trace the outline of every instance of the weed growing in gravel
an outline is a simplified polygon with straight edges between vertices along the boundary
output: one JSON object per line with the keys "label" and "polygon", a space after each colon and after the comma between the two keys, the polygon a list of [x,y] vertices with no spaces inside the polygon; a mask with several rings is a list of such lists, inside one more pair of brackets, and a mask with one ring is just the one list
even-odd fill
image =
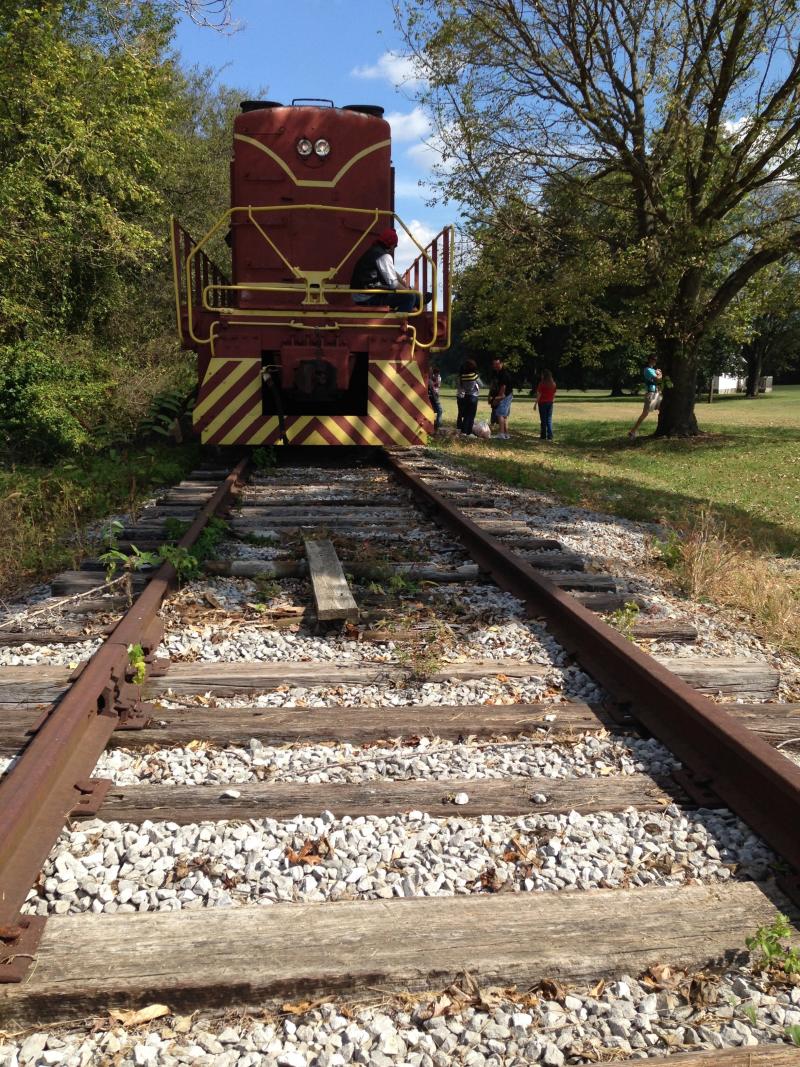
{"label": "weed growing in gravel", "polygon": [[399,664],[408,671],[409,679],[413,681],[424,681],[441,670],[445,661],[444,656],[453,643],[453,633],[445,624],[435,623],[420,635],[420,639],[409,643],[408,645],[397,650],[396,657]]}
{"label": "weed growing in gravel", "polygon": [[277,457],[275,448],[271,446],[265,447],[262,446],[253,450],[251,454],[251,464],[256,471],[263,472],[273,471],[277,466]]}
{"label": "weed growing in gravel", "polygon": [[159,566],[162,560],[158,553],[139,549],[138,547],[132,544],[130,554],[125,553],[116,548],[110,549],[98,557],[100,562],[105,566],[106,581],[111,581],[121,565],[127,577],[128,594],[130,595],[131,589],[130,577],[132,573],[148,569],[153,569]]}
{"label": "weed growing in gravel", "polygon": [[280,584],[275,580],[268,577],[267,575],[262,574],[257,576],[253,579],[256,589],[258,603],[267,603],[280,595],[281,589]]}
{"label": "weed growing in gravel", "polygon": [[792,928],[786,915],[779,913],[771,924],[759,927],[753,936],[746,938],[746,944],[751,953],[759,953],[755,964],[763,970],[780,971],[787,975],[800,974],[800,952],[783,941],[791,936]]}
{"label": "weed growing in gravel", "polygon": [[146,663],[143,648],[139,643],[128,647],[128,658],[129,664],[132,669],[132,680],[135,685],[140,686],[144,683],[146,676]]}
{"label": "weed growing in gravel", "polygon": [[658,560],[672,570],[678,567],[682,559],[682,547],[680,539],[674,530],[669,530],[665,540],[654,539],[654,546],[658,554]]}
{"label": "weed growing in gravel", "polygon": [[640,613],[640,607],[635,601],[630,601],[625,603],[623,607],[616,610],[611,614],[610,618],[612,625],[622,633],[626,637],[631,641],[633,636],[633,628],[639,617]]}
{"label": "weed growing in gravel", "polygon": [[162,561],[171,564],[176,572],[179,584],[182,585],[186,582],[199,578],[202,574],[201,561],[186,547],[168,544],[161,547],[159,551]]}
{"label": "weed growing in gravel", "polygon": [[800,1046],[800,1025],[793,1025],[786,1028],[785,1033],[790,1042],[797,1046]]}
{"label": "weed growing in gravel", "polygon": [[[207,522],[191,549],[193,556],[200,562],[215,558],[219,546],[230,534],[230,526],[225,520],[212,516]],[[171,517],[166,519],[164,529],[167,540],[176,542],[180,540],[190,527],[191,523]]]}

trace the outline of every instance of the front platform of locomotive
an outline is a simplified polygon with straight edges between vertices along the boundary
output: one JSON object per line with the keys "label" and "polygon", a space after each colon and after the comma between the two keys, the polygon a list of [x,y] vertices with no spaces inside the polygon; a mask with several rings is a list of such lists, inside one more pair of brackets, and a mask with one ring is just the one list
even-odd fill
{"label": "front platform of locomotive", "polygon": [[[350,283],[356,262],[388,226],[412,235],[394,212],[390,128],[380,108],[354,105],[340,109],[321,102],[294,102],[290,107],[270,102],[245,102],[235,121],[230,211],[197,243],[175,223],[173,227],[177,311],[182,340],[198,352],[199,388],[193,421],[204,442],[229,445],[310,444],[409,446],[421,443],[432,426],[426,384],[429,355],[449,344],[451,231],[447,228],[419,253],[403,277],[403,285],[416,295],[417,310],[402,312],[356,302]],[[227,231],[232,265],[230,281],[207,258],[205,249],[218,233]],[[423,293],[433,294],[425,307]]]}

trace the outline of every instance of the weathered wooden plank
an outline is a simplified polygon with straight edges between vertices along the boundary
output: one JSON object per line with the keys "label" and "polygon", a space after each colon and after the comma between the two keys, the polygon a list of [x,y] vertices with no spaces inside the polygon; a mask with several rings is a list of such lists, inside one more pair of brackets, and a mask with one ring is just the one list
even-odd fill
{"label": "weathered wooden plank", "polygon": [[[232,708],[160,708],[147,729],[114,732],[109,747],[136,749],[151,746],[168,748],[201,738],[220,746],[247,745],[254,737],[266,744],[337,742],[359,743],[424,736],[452,740],[461,738],[529,735],[564,741],[588,732],[617,731],[618,727],[599,710],[582,703],[514,705],[414,706],[395,708],[265,708],[241,706]],[[800,749],[800,704],[772,704],[756,705],[726,704],[719,706],[771,744]],[[13,756],[26,741],[26,733],[39,718],[45,706],[0,705],[0,757]]]}
{"label": "weathered wooden plank", "polygon": [[[175,694],[199,694],[210,692],[218,696],[270,690],[283,685],[308,686],[394,684],[408,679],[411,672],[394,664],[339,662],[295,662],[268,663],[254,662],[175,662],[164,676],[150,679],[145,683],[144,694],[150,697],[170,690]],[[707,660],[657,657],[664,665],[701,690],[717,693],[764,696],[777,691],[778,672],[765,663],[717,658]],[[0,704],[42,703],[56,699],[66,686],[70,672],[68,668],[36,666],[6,667],[0,675]],[[548,668],[539,664],[505,660],[477,660],[448,664],[424,676],[427,681],[467,680],[485,677],[530,678],[545,675]]]}
{"label": "weathered wooden plank", "polygon": [[[54,597],[69,596],[90,591],[94,589],[100,589],[107,584],[104,572],[78,570],[80,571],[65,571],[55,577],[51,583],[51,592]],[[133,592],[137,593],[144,589],[151,576],[148,572],[138,572],[131,575]]]}
{"label": "weathered wooden plank", "polygon": [[85,642],[91,640],[98,635],[71,633],[60,633],[56,631],[29,631],[17,632],[0,630],[0,647],[18,647],[26,644],[37,645],[50,645],[61,644],[66,645]]}
{"label": "weathered wooden plank", "polygon": [[260,510],[254,513],[249,512],[244,516],[231,518],[230,523],[232,530],[238,533],[246,533],[258,528],[265,527],[295,528],[301,526],[319,527],[323,526],[371,526],[386,523],[392,525],[418,525],[424,521],[424,517],[414,509],[397,507],[389,509],[327,509],[322,513],[315,507],[300,509],[265,509],[266,514]]}
{"label": "weathered wooden plank", "polygon": [[[109,747],[136,749],[149,746],[172,747],[200,738],[221,746],[246,745],[255,737],[265,744],[308,743],[335,741],[353,743],[424,736],[452,740],[469,737],[517,736],[523,734],[566,739],[584,732],[597,732],[613,727],[600,713],[583,703],[545,704],[441,706],[318,708],[161,708],[146,729],[114,732]],[[41,710],[23,706],[0,710],[0,756],[16,754],[26,740],[26,733],[40,716]]]}
{"label": "weathered wooden plank", "polygon": [[779,672],[766,662],[725,657],[703,659],[691,657],[669,657],[655,656],[657,660],[665,667],[678,675],[699,691],[714,694],[746,696],[763,699],[773,696],[777,691],[780,679]]}
{"label": "weathered wooden plank", "polygon": [[320,622],[339,621],[355,621],[358,617],[358,607],[350,590],[334,546],[330,540],[304,540],[305,550],[317,617]]}
{"label": "weathered wooden plank", "polygon": [[528,550],[517,553],[530,564],[534,569],[551,571],[584,571],[586,567],[585,559],[578,554],[567,552],[541,552]]}
{"label": "weathered wooden plank", "polygon": [[656,639],[690,643],[696,641],[698,636],[697,627],[688,620],[665,618],[664,619],[642,620],[635,622],[631,628],[631,633],[634,638],[641,639]]}
{"label": "weathered wooden plank", "polygon": [[[339,662],[271,662],[175,662],[166,675],[148,680],[142,690],[146,698],[171,691],[176,694],[200,694],[210,692],[218,696],[272,690],[283,685],[309,686],[395,684],[407,680],[411,672],[394,664]],[[67,667],[46,667],[38,666],[5,667],[0,675],[0,704],[49,702],[57,698],[66,686],[71,672]],[[502,675],[509,678],[541,677],[549,669],[543,665],[493,660],[476,660],[443,665],[440,670],[424,675],[427,681],[467,680]]]}
{"label": "weathered wooden plank", "polygon": [[528,987],[545,978],[577,983],[641,972],[656,963],[696,970],[743,952],[745,938],[775,918],[776,907],[754,883],[724,885],[587,891],[567,893],[508,894],[206,909],[166,913],[50,917],[26,982],[0,986],[0,1024],[8,1029],[160,1002],[179,1012],[204,1007],[274,1006],[285,1001],[393,990],[418,991],[446,986],[468,971],[480,984]]}
{"label": "weathered wooden plank", "polygon": [[[326,783],[324,787],[303,782],[261,782],[237,783],[233,786],[183,784],[178,786],[156,785],[114,786],[109,792],[97,818],[138,823],[148,819],[173,821],[183,825],[205,821],[270,818],[287,819],[300,814],[315,816],[328,809],[337,817],[370,815],[384,817],[416,810],[447,816],[562,814],[573,810],[585,814],[602,811],[621,811],[633,806],[641,810],[655,810],[676,799],[677,790],[666,790],[646,775],[624,775],[592,779],[513,778],[505,779],[372,781],[354,784]],[[454,806],[453,797],[462,791],[469,796],[468,804]],[[547,797],[536,804],[532,796]],[[224,797],[229,789],[239,796]]]}
{"label": "weathered wooden plank", "polygon": [[576,572],[548,572],[546,576],[548,580],[566,590],[599,591],[609,591],[616,592],[620,585],[624,585],[624,581],[608,575]]}
{"label": "weathered wooden plank", "polygon": [[[480,572],[475,564],[466,564],[456,567],[422,566],[414,563],[388,564],[343,560],[342,565],[345,572],[361,578],[379,579],[394,574],[402,574],[410,581],[422,581],[440,583],[476,582],[480,580]],[[301,577],[307,574],[306,561],[277,561],[235,560],[231,561],[211,561],[204,566],[207,574],[253,577],[262,575],[280,577]]]}
{"label": "weathered wooden plank", "polygon": [[743,1048],[679,1054],[661,1058],[647,1058],[647,1067],[713,1067],[798,1067],[800,1063],[800,1049],[796,1045],[782,1044],[748,1046]]}
{"label": "weathered wooden plank", "polygon": [[648,606],[643,598],[627,593],[605,592],[597,592],[578,590],[570,590],[571,595],[588,609],[598,613],[603,614],[624,608],[626,604],[634,602],[641,608]]}

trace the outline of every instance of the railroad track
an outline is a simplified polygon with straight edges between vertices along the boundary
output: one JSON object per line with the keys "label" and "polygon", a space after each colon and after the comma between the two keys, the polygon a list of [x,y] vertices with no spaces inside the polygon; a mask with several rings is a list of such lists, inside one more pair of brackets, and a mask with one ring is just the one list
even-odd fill
{"label": "railroad track", "polygon": [[[172,1011],[259,1008],[381,996],[417,997],[414,1012],[399,1009],[348,1053],[353,1062],[471,1063],[562,1062],[742,1045],[766,1062],[793,1062],[792,1026],[800,1023],[800,990],[735,970],[747,938],[798,899],[800,769],[775,747],[797,738],[797,706],[771,703],[781,681],[769,663],[694,656],[658,661],[599,619],[631,598],[614,579],[501,506],[486,486],[447,475],[421,453],[388,454],[375,467],[197,471],[119,533],[120,547],[156,548],[174,519],[184,520],[187,553],[212,515],[226,513],[230,532],[204,577],[178,590],[174,567],[135,576],[136,601],[120,618],[125,599],[93,560],[52,583],[64,607],[3,629],[0,642],[9,649],[57,647],[54,665],[7,665],[0,680],[0,754],[15,761],[0,784],[0,1027],[12,1032],[161,1002]],[[290,1025],[274,1031],[254,1062],[333,1063],[347,1042],[324,1049],[296,1036]],[[636,622],[634,636],[689,641],[697,635],[684,619]],[[666,974],[704,974],[710,989],[701,1007]],[[477,986],[505,988],[509,1026],[497,1022]],[[693,1021],[689,1040],[669,1041],[678,1009]],[[426,991],[450,987],[441,1013]],[[453,1033],[462,1013],[485,1023]],[[637,1007],[648,995],[657,998],[651,1021]],[[153,1063],[155,1043],[130,1062]]]}

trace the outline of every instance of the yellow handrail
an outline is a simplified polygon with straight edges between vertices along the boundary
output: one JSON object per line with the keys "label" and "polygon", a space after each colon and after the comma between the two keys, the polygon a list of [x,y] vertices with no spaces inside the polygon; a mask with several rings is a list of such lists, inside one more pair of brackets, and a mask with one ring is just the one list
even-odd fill
{"label": "yellow handrail", "polygon": [[[198,337],[194,331],[193,315],[194,309],[191,283],[193,258],[202,252],[203,248],[236,213],[244,212],[270,247],[299,281],[298,286],[291,283],[257,283],[226,285],[212,284],[203,287],[200,299],[202,310],[215,312],[220,316],[232,315],[263,319],[264,315],[280,318],[334,318],[342,320],[358,320],[375,313],[357,310],[322,310],[327,293],[381,293],[385,290],[354,290],[347,286],[327,284],[364,240],[381,216],[388,216],[398,222],[421,255],[430,264],[433,282],[438,280],[436,263],[420,244],[400,217],[390,210],[342,207],[337,205],[298,204],[256,207],[249,205],[230,208],[192,248],[185,262],[187,320],[189,336],[197,344],[208,344],[212,339]],[[276,244],[254,217],[254,213],[288,212],[293,210],[313,210],[371,216],[368,225],[337,266],[324,271],[308,270],[292,265]],[[209,296],[213,291],[230,292],[238,290],[284,292],[301,291],[305,284],[305,306],[314,305],[313,312],[296,309],[249,309],[211,306]],[[420,298],[418,310],[410,312],[385,312],[383,318],[415,317],[424,314],[423,295],[417,289],[400,289],[399,293],[415,292]],[[438,317],[437,310],[438,286],[434,283],[432,312],[434,325],[432,339],[426,343],[415,341],[419,347],[431,348],[438,338]],[[365,323],[366,328],[380,328],[372,323]]]}

